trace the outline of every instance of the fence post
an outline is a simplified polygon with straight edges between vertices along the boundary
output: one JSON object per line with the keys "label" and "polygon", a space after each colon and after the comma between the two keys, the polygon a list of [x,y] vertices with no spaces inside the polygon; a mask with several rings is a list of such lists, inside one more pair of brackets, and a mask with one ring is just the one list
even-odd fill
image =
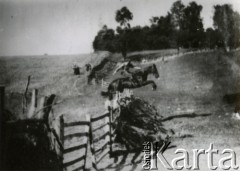
{"label": "fence post", "polygon": [[105,133],[109,132],[109,136],[108,134],[105,138],[105,143],[109,142],[110,143],[111,134],[110,129],[111,125],[110,124],[110,111],[109,114],[106,118],[105,116],[105,123],[110,125],[108,126],[106,126],[104,132],[105,130]]}
{"label": "fence post", "polygon": [[112,128],[113,114],[113,110],[112,109],[108,112],[110,113],[109,118],[109,125],[110,139],[110,143],[109,141],[110,145],[109,143],[110,147],[110,158],[112,155],[112,151],[113,153],[112,146],[113,142],[112,141]]}
{"label": "fence post", "polygon": [[27,95],[30,82],[31,78],[30,74],[28,77],[28,81],[27,82],[26,87],[22,100],[22,112],[24,115],[27,109]]}
{"label": "fence post", "polygon": [[32,93],[31,104],[30,108],[28,112],[27,118],[30,119],[33,115],[36,110],[37,106],[37,97],[38,93],[37,89],[34,89]]}
{"label": "fence post", "polygon": [[64,157],[63,159],[64,144],[64,117],[65,116],[61,115],[59,121],[60,119],[60,129],[59,133],[60,133],[59,137],[62,145],[62,149],[59,151],[61,151],[60,155],[61,159],[61,164],[63,169],[63,161]]}
{"label": "fence post", "polygon": [[3,148],[4,142],[3,144],[4,139],[3,134],[4,125],[5,117],[5,88],[4,86],[0,86],[0,123],[1,121],[0,125],[1,123],[0,130],[0,139],[1,137],[0,146],[0,168],[1,170],[4,169],[4,165],[3,167],[5,161],[4,159],[5,157],[3,153]]}
{"label": "fence post", "polygon": [[92,157],[91,155],[92,161],[92,165],[95,170],[98,170],[96,160],[95,152],[95,148],[93,142],[94,144],[93,139],[93,133],[92,122],[90,119],[90,125],[89,136],[90,146]]}
{"label": "fence post", "polygon": [[38,119],[43,119],[44,114],[44,110],[46,99],[46,97],[42,97],[40,100],[39,107],[38,108],[38,112],[39,112],[36,117]]}
{"label": "fence post", "polygon": [[[88,146],[89,139],[90,138],[86,137],[86,145],[85,149],[86,147],[85,155],[84,166],[84,170],[87,170],[86,165],[87,160]],[[84,117],[86,117],[86,122],[88,122],[88,124],[89,125],[85,126],[85,132],[88,132],[90,136],[90,116],[88,114]]]}

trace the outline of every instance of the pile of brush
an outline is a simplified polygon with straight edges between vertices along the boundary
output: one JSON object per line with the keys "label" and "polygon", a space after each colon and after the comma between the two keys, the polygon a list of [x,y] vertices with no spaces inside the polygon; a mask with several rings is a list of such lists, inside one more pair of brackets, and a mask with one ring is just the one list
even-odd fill
{"label": "pile of brush", "polygon": [[[127,103],[121,103],[121,113],[118,121],[117,130],[117,140],[127,146],[127,148],[132,149],[137,148],[141,148],[143,143],[146,142],[160,142],[169,141],[169,138],[173,135],[173,131],[165,129],[161,121],[162,117],[158,112],[155,107],[151,105],[146,101],[143,100],[139,98],[132,97],[131,101]],[[123,99],[124,102],[128,100],[124,99]]]}

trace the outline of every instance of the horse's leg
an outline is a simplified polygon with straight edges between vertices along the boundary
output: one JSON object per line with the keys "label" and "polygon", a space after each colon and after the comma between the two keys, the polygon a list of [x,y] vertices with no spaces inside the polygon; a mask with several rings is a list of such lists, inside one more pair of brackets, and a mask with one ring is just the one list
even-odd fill
{"label": "horse's leg", "polygon": [[151,80],[146,80],[148,81],[143,82],[141,86],[144,86],[150,84],[152,85],[152,89],[155,90],[156,90],[157,86],[155,82]]}

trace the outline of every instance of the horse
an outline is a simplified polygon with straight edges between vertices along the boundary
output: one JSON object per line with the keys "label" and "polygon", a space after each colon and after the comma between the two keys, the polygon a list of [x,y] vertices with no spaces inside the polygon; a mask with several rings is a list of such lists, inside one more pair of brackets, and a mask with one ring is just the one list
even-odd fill
{"label": "horse", "polygon": [[100,62],[101,63],[93,67],[92,68],[88,76],[88,84],[90,85],[93,79],[95,79],[95,81],[98,85],[99,81],[99,77],[98,76],[99,70],[100,72],[109,61],[109,59],[105,58]]}
{"label": "horse", "polygon": [[113,97],[113,93],[114,95],[117,91],[119,92],[123,92],[125,88],[126,89],[132,89],[142,87],[147,85],[150,84],[152,85],[152,89],[155,90],[156,90],[157,86],[155,82],[152,80],[147,80],[149,74],[152,74],[156,77],[154,78],[159,78],[159,74],[157,68],[155,64],[154,64],[140,70],[136,70],[133,74],[132,72],[132,78],[128,77],[120,78],[114,80],[110,83],[108,87],[107,92],[102,91],[101,94],[104,97],[109,97],[109,99],[110,101]]}
{"label": "horse", "polygon": [[89,63],[85,65],[86,69],[87,72],[92,70],[92,68],[91,63],[90,65]]}
{"label": "horse", "polygon": [[95,83],[98,84],[99,83],[99,79],[97,75],[97,72],[95,70],[91,70],[90,74],[86,77],[88,77],[88,85],[89,85],[93,84],[91,83],[93,79],[95,79]]}

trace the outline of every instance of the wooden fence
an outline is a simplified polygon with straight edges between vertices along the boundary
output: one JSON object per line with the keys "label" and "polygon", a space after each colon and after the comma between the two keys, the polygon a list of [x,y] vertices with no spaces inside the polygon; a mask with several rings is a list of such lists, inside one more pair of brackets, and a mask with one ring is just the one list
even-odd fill
{"label": "wooden fence", "polygon": [[[91,157],[91,164],[94,169],[98,171],[98,165],[102,160],[102,159],[108,155],[111,157],[111,155],[114,151],[113,146],[116,136],[116,128],[119,116],[120,116],[120,106],[115,106],[108,109],[110,109],[102,114],[95,116],[85,115],[85,121],[77,121],[69,123],[65,123],[62,115],[59,120],[59,125],[63,125],[63,130],[61,127],[57,127],[59,133],[60,133],[59,137],[63,137],[62,140],[63,152],[58,154],[62,154],[63,162],[63,166],[64,170],[86,170],[86,165],[89,153]],[[131,95],[132,91],[128,90],[119,96],[118,92],[116,95],[116,98],[122,98]],[[87,149],[89,144],[90,150]],[[82,129],[79,127],[83,127]]]}
{"label": "wooden fence", "polygon": [[[113,152],[113,143],[116,137],[115,130],[116,132],[116,125],[117,119],[120,115],[120,108],[109,110],[100,115],[96,116],[85,115],[85,120],[66,123],[64,120],[64,115],[61,115],[57,120],[56,125],[60,126],[54,126],[53,131],[57,136],[53,135],[52,138],[52,142],[56,152],[62,160],[64,170],[86,170],[86,165],[89,154],[90,154],[92,167],[98,170],[98,165],[101,160],[105,157]],[[88,144],[90,147],[90,151],[88,151]]]}
{"label": "wooden fence", "polygon": [[[98,170],[98,165],[102,159],[108,155],[112,156],[111,155],[113,151],[113,144],[115,140],[116,136],[116,129],[118,118],[120,115],[120,106],[115,105],[108,108],[109,110],[97,116],[91,116],[87,113],[84,120],[79,120],[72,122],[67,122],[64,118],[65,114],[53,119],[55,120],[52,123],[48,119],[49,127],[49,133],[48,134],[51,147],[56,153],[62,166],[63,170],[86,170],[87,166],[87,161],[90,155],[92,159],[90,163],[95,170]],[[29,112],[27,113],[30,118],[34,116],[38,118],[39,114],[37,109],[37,91],[33,89],[32,97],[32,101]],[[129,90],[127,90],[123,93],[117,93],[114,99],[119,100],[121,98],[129,96],[132,92]],[[4,106],[4,88],[1,88],[1,114],[3,114]],[[45,101],[42,97],[39,103],[41,104]]]}
{"label": "wooden fence", "polygon": [[[116,136],[116,129],[118,118],[120,115],[120,105],[113,105],[106,111],[102,114],[95,116],[85,115],[85,119],[72,122],[66,122],[64,118],[65,115],[62,115],[56,118],[55,117],[55,121],[51,126],[51,131],[50,135],[51,143],[54,149],[58,155],[60,160],[62,160],[62,164],[63,170],[87,170],[87,161],[90,157],[91,159],[90,163],[95,170],[98,170],[98,165],[102,160],[102,159],[108,155],[110,156],[114,152],[113,148],[113,144],[115,140]],[[127,90],[122,93],[116,93],[114,100],[119,100],[122,98],[127,97],[132,95],[132,91]]]}
{"label": "wooden fence", "polygon": [[86,166],[87,155],[88,139],[90,132],[90,116],[88,115],[85,116],[85,120],[84,121],[80,121],[70,122],[68,123],[64,122],[63,116],[62,114],[60,121],[62,121],[63,122],[62,127],[59,128],[63,130],[60,132],[60,136],[62,136],[62,142],[63,150],[62,154],[63,160],[63,166],[64,170],[85,170]]}
{"label": "wooden fence", "polygon": [[[92,163],[93,167],[97,170],[97,166],[102,159],[109,154],[109,158],[113,152],[113,144],[115,140],[116,136],[116,127],[117,119],[120,115],[120,108],[117,108],[95,117],[91,117],[91,132],[90,137],[91,141],[91,152],[93,157],[92,159]],[[101,133],[96,135],[94,133],[98,131],[101,131]],[[99,125],[95,124],[100,121],[102,121],[103,122]],[[98,145],[95,144],[99,143],[98,144]]]}

